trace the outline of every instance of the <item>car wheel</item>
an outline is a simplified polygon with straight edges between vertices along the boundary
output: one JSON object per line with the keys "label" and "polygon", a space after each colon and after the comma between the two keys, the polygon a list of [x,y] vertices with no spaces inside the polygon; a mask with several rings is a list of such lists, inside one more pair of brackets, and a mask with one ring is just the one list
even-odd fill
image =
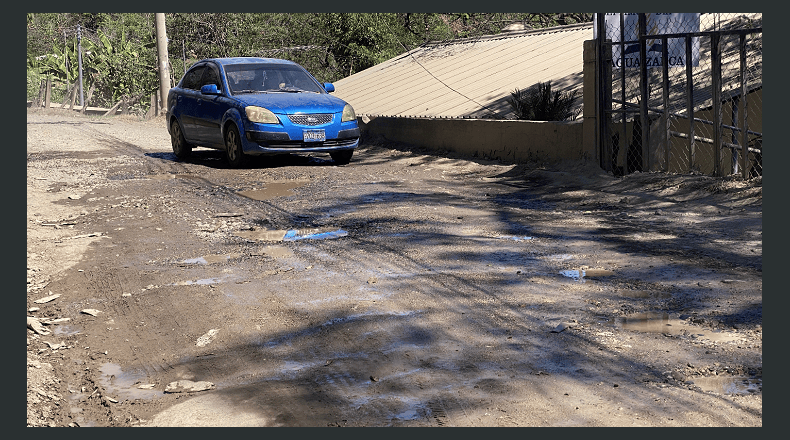
{"label": "car wheel", "polygon": [[330,155],[335,163],[339,165],[344,165],[349,163],[351,159],[353,154],[353,150],[343,150],[345,151],[331,152]]}
{"label": "car wheel", "polygon": [[186,141],[183,135],[179,122],[175,119],[172,120],[170,134],[171,132],[171,142],[174,154],[180,159],[187,159],[191,154],[193,146]]}
{"label": "car wheel", "polygon": [[241,140],[238,129],[235,125],[231,125],[226,132],[225,139],[227,160],[230,166],[235,168],[241,166],[244,160],[244,155],[242,147]]}

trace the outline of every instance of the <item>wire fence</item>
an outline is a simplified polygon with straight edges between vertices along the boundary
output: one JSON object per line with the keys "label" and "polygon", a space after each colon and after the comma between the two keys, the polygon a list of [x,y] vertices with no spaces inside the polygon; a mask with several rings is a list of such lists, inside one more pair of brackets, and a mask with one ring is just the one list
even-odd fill
{"label": "wire fence", "polygon": [[[704,14],[607,14],[602,24],[605,30],[604,56],[611,60],[603,77],[604,109],[608,116],[602,129],[602,157],[611,158],[611,163],[603,167],[619,174],[646,170],[714,175],[738,174],[748,177],[762,174],[762,14],[708,13]],[[640,15],[644,32],[640,34]]]}
{"label": "wire fence", "polygon": [[158,90],[158,77],[156,71],[156,50],[154,46],[137,40],[128,39],[123,35],[110,35],[79,25],[71,25],[52,31],[28,30],[28,39],[35,38],[62,36],[62,41],[57,41],[49,47],[49,53],[28,60],[27,79],[27,98],[30,105],[75,109],[85,112],[89,107],[94,111],[103,109],[132,114],[147,114],[157,105],[149,97]]}

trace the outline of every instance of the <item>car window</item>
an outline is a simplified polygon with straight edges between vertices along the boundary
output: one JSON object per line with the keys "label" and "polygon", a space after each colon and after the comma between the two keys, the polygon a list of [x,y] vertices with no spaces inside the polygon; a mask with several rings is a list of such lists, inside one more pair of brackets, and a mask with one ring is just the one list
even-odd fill
{"label": "car window", "polygon": [[208,66],[205,71],[201,85],[205,85],[214,84],[216,85],[218,90],[222,90],[221,82],[219,78],[219,74],[213,66]]}
{"label": "car window", "polygon": [[262,64],[226,65],[225,70],[231,94],[276,92],[302,92],[325,93],[323,86],[317,83],[311,76],[298,66],[279,64]]}
{"label": "car window", "polygon": [[182,87],[188,89],[199,90],[201,86],[201,79],[203,75],[205,69],[205,65],[201,65],[192,69],[186,73],[182,82]]}

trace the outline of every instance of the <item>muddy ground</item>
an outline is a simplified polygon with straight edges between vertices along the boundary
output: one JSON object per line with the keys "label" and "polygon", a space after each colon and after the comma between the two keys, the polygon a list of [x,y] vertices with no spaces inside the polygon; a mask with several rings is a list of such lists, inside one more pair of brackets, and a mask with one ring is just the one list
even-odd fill
{"label": "muddy ground", "polygon": [[516,165],[450,155],[367,140],[347,166],[336,166],[323,154],[256,159],[240,170],[228,169],[219,151],[197,149],[188,163],[174,158],[163,119],[103,118],[27,109],[27,315],[27,353],[27,425],[36,426],[762,426],[762,180],[640,173],[618,178],[583,163]]}

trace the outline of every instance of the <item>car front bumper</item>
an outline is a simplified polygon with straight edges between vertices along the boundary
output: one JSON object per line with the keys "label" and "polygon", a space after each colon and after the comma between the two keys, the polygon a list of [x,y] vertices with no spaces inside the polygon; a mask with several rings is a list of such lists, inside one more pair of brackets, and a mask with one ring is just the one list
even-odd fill
{"label": "car front bumper", "polygon": [[340,130],[337,134],[337,137],[320,142],[306,142],[302,140],[291,140],[287,132],[275,132],[248,130],[245,132],[244,153],[253,155],[260,154],[274,154],[291,153],[314,152],[328,152],[354,149],[359,146],[360,134],[359,127]]}

